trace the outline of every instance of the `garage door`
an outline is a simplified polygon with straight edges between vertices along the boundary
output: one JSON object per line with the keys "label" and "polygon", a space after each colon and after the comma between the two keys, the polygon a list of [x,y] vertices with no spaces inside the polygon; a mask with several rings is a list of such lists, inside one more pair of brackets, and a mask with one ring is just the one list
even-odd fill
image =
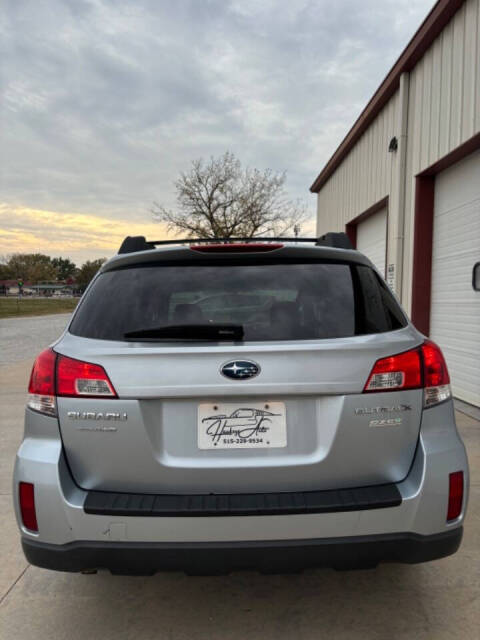
{"label": "garage door", "polygon": [[472,269],[474,264],[480,260],[480,151],[470,156],[438,175],[435,182],[435,206],[433,240],[431,318],[430,335],[443,349],[449,368],[454,396],[471,404],[480,406],[480,294],[472,289]]}
{"label": "garage door", "polygon": [[385,278],[386,250],[387,218],[387,210],[383,209],[368,217],[369,218],[357,225],[356,247],[370,259]]}

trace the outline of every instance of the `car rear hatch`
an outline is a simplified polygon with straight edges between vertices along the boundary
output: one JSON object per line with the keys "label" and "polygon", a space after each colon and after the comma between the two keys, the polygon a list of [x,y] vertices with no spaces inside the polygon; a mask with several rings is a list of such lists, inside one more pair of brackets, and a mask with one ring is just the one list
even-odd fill
{"label": "car rear hatch", "polygon": [[[370,374],[377,360],[417,348],[423,339],[408,323],[390,293],[363,257],[352,251],[282,248],[262,256],[250,253],[241,256],[200,254],[187,249],[143,253],[114,260],[96,280],[82,302],[68,331],[57,345],[57,375],[75,369],[75,360],[100,365],[115,396],[98,394],[98,386],[85,386],[57,399],[61,433],[68,462],[77,484],[85,489],[122,492],[187,494],[297,491],[346,488],[397,482],[407,475],[417,444],[424,392],[419,388],[363,393]],[[96,397],[88,396],[88,389],[97,389]]]}

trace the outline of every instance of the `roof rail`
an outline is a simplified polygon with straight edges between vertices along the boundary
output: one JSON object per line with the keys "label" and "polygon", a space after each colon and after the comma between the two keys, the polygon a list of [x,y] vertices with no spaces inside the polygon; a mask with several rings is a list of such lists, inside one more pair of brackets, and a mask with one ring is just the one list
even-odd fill
{"label": "roof rail", "polygon": [[329,232],[319,237],[316,244],[319,245],[345,249],[354,249],[354,248],[347,234],[343,232]]}
{"label": "roof rail", "polygon": [[198,244],[223,243],[228,244],[236,242],[253,243],[262,242],[284,242],[307,243],[313,243],[317,246],[326,246],[335,248],[350,249],[354,249],[347,235],[342,232],[329,232],[318,238],[290,237],[241,237],[219,238],[191,238],[171,240],[159,240],[147,241],[144,236],[127,236],[122,243],[117,254],[123,254],[154,249],[157,246],[192,244]]}
{"label": "roof rail", "polygon": [[118,254],[125,254],[140,251],[150,250],[155,248],[155,243],[147,242],[145,236],[127,236],[123,241],[118,251]]}

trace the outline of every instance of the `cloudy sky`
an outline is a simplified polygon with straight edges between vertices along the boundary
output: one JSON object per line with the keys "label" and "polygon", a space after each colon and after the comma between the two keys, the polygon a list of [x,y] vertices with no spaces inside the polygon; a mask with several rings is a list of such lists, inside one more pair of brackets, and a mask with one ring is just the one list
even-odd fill
{"label": "cloudy sky", "polygon": [[246,165],[288,172],[287,188],[292,197],[304,199],[313,219],[315,199],[307,190],[432,6],[431,0],[203,0],[2,0],[0,11],[0,255],[18,251],[38,251],[71,257],[76,261],[113,254],[125,234],[165,235],[163,228],[152,220],[149,210],[153,200],[174,206],[173,180],[193,159],[233,151]]}

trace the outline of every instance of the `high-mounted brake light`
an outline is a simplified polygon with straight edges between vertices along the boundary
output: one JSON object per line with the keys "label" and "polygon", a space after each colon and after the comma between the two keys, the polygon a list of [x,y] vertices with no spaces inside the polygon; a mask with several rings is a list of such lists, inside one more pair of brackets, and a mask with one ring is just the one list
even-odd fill
{"label": "high-mounted brake light", "polygon": [[449,494],[447,516],[447,521],[455,520],[460,516],[463,502],[464,480],[463,471],[459,471],[449,474]]}
{"label": "high-mounted brake light", "polygon": [[19,501],[21,517],[24,527],[32,531],[38,532],[38,527],[36,515],[34,491],[34,485],[30,483],[20,482],[19,485]]}
{"label": "high-mounted brake light", "polygon": [[107,374],[102,366],[69,358],[62,355],[58,355],[51,349],[47,349],[38,356],[33,366],[28,389],[29,395],[27,406],[38,412],[53,416],[57,415],[56,396],[79,397],[94,397],[98,398],[105,397],[116,398],[117,394]]}
{"label": "high-mounted brake light", "polygon": [[253,243],[226,243],[218,244],[218,243],[202,245],[191,245],[190,249],[198,252],[213,253],[234,253],[267,252],[282,248],[284,245],[281,243]]}
{"label": "high-mounted brake light", "polygon": [[106,373],[102,366],[69,358],[59,354],[57,365],[56,388],[56,392],[58,396],[78,397],[117,397],[115,390]]}
{"label": "high-mounted brake light", "polygon": [[33,410],[50,415],[56,416],[55,383],[55,371],[56,353],[51,349],[47,349],[39,354],[34,363],[31,374],[28,389],[29,395],[27,405]]}
{"label": "high-mounted brake light", "polygon": [[450,380],[446,364],[440,349],[437,345],[430,340],[426,340],[421,346],[412,350],[381,359],[376,362],[365,385],[364,392],[377,392],[416,389],[424,388],[424,407],[428,408],[446,400],[451,397]]}

